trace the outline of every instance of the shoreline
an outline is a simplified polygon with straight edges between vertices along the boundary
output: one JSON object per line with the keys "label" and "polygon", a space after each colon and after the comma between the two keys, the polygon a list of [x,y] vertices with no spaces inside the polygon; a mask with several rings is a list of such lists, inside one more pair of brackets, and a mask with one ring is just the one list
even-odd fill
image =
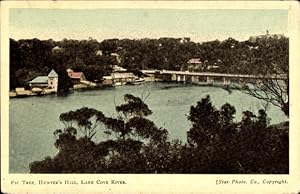
{"label": "shoreline", "polygon": [[[85,91],[96,90],[100,90],[108,88],[116,88],[116,86],[110,85],[100,85],[98,86],[93,86],[78,88],[71,88],[67,91],[50,92],[41,94],[42,93],[37,93],[33,92],[30,90],[24,90],[24,92],[20,93],[16,92],[16,90],[9,91],[9,97],[10,99],[15,98],[26,98],[34,96],[40,96],[38,97],[52,95],[62,96],[75,91]],[[172,87],[172,86],[164,88],[165,89],[173,88],[175,87],[179,87],[183,85],[188,87],[192,86],[205,87],[211,87],[220,88],[225,90],[231,93],[233,89],[234,90],[242,90],[244,89],[240,86],[230,85],[225,85],[225,86],[219,83],[211,84],[204,84],[186,83],[175,81],[145,81],[148,83],[152,82],[153,83],[167,83],[165,84],[172,83],[176,85],[177,86]],[[125,84],[126,85],[134,86],[138,86],[139,85]],[[117,86],[120,87],[122,86]]]}

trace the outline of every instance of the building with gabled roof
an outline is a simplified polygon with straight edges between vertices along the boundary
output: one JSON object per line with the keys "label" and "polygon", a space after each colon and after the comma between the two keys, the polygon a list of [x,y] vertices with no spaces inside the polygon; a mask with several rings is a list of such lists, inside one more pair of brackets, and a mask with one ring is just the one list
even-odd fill
{"label": "building with gabled roof", "polygon": [[103,76],[103,84],[106,85],[113,85],[117,86],[121,85],[125,85],[125,84],[134,82],[138,77],[132,73],[130,72],[115,72],[108,76]]}
{"label": "building with gabled roof", "polygon": [[182,70],[195,71],[202,71],[204,69],[204,65],[200,59],[201,58],[192,58],[188,60],[187,63],[188,66],[184,68],[180,69]]}
{"label": "building with gabled roof", "polygon": [[53,68],[48,75],[49,76],[38,76],[32,80],[28,82],[29,85],[32,91],[33,88],[38,88],[43,90],[48,89],[46,90],[51,90],[53,92],[57,92],[58,86],[58,75],[55,71]]}
{"label": "building with gabled roof", "polygon": [[48,75],[48,77],[53,77],[51,78],[58,77],[58,75],[53,68]]}
{"label": "building with gabled roof", "polygon": [[58,89],[58,75],[53,68],[48,75],[48,88],[54,90],[56,93]]}
{"label": "building with gabled roof", "polygon": [[44,84],[48,84],[48,76],[37,76],[37,77],[30,81],[28,82],[31,84],[39,84],[37,83]]}
{"label": "building with gabled roof", "polygon": [[191,64],[202,64],[201,60],[199,59],[201,58],[193,58],[191,59],[186,63]]}
{"label": "building with gabled roof", "polygon": [[71,78],[72,83],[74,84],[78,84],[83,81],[87,81],[85,76],[83,72],[75,72],[71,69],[67,69],[67,71],[69,78]]}

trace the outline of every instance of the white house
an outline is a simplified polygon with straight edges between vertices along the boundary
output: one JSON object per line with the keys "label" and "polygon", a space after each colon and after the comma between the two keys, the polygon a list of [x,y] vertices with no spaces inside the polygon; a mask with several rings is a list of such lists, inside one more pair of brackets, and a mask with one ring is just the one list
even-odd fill
{"label": "white house", "polygon": [[48,76],[38,76],[29,82],[28,82],[30,87],[32,91],[36,91],[41,90],[41,91],[46,90],[50,92],[57,92],[58,86],[58,74],[52,69]]}

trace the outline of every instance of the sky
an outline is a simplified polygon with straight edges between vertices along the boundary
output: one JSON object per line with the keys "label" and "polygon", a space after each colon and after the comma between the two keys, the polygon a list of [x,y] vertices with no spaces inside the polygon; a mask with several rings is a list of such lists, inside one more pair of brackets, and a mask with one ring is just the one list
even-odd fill
{"label": "sky", "polygon": [[238,40],[247,40],[249,36],[265,34],[267,29],[271,34],[283,34],[287,36],[288,10],[212,10],[164,9],[94,9],[90,10],[54,9],[22,9],[12,8],[9,13],[9,37],[17,40],[31,38],[61,40],[65,38],[82,40],[91,37],[99,41],[111,38],[128,38],[132,39],[151,38],[170,37],[177,38],[190,37],[192,41],[200,42],[219,39],[222,40],[232,37]]}

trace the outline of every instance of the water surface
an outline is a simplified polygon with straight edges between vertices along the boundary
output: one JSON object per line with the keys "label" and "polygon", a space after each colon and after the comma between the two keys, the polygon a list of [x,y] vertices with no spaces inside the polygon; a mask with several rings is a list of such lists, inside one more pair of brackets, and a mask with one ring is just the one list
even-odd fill
{"label": "water surface", "polygon": [[[27,173],[29,170],[28,165],[33,161],[41,160],[48,156],[53,156],[57,151],[54,144],[53,130],[63,128],[63,124],[59,122],[59,115],[64,112],[78,109],[84,106],[100,110],[108,116],[112,116],[117,115],[114,108],[116,104],[121,104],[123,102],[123,96],[128,93],[137,96],[145,98],[147,95],[146,102],[153,113],[149,118],[154,121],[157,125],[168,129],[171,140],[176,138],[186,142],[186,132],[189,128],[190,124],[186,116],[188,113],[191,105],[195,105],[201,98],[209,94],[214,105],[218,108],[227,102],[235,106],[237,111],[235,119],[240,120],[243,111],[248,110],[256,112],[266,103],[236,90],[230,93],[220,88],[211,87],[189,86],[178,84],[154,83],[144,83],[146,84],[135,86],[123,86],[99,90],[85,91],[77,91],[65,97],[52,96],[32,97],[26,98],[10,99],[9,110],[9,123],[10,127],[9,138],[9,167],[10,173]],[[270,106],[268,110],[268,116],[272,118],[271,123],[278,123],[287,120],[286,116],[276,107]],[[103,139],[103,135],[99,133],[94,137],[97,142]]]}

